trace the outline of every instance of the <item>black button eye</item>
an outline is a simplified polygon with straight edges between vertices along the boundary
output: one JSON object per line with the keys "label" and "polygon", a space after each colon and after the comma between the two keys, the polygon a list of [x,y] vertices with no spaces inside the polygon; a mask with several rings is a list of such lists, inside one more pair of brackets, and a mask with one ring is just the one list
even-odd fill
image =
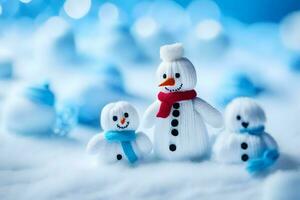
{"label": "black button eye", "polygon": [[175,73],[175,77],[178,78],[180,77],[180,73]]}
{"label": "black button eye", "polygon": [[113,121],[117,121],[118,119],[118,117],[117,116],[113,116],[112,120],[113,118]]}
{"label": "black button eye", "polygon": [[239,115],[237,115],[236,119],[239,120],[241,120],[241,116]]}
{"label": "black button eye", "polygon": [[163,78],[166,79],[167,77],[167,75],[165,74],[163,74]]}
{"label": "black button eye", "polygon": [[126,111],[126,113],[124,113],[124,117],[127,118],[129,117],[129,115]]}

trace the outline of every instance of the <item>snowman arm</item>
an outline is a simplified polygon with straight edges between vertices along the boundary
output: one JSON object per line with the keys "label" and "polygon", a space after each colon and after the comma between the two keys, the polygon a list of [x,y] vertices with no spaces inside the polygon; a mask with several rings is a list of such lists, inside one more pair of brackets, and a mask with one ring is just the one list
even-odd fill
{"label": "snowman arm", "polygon": [[213,159],[221,161],[223,157],[223,153],[226,153],[226,147],[227,147],[226,143],[227,141],[225,137],[226,136],[225,133],[220,133],[222,134],[218,135],[212,149],[213,151]]}
{"label": "snowman arm", "polygon": [[156,119],[156,115],[159,109],[159,105],[160,105],[159,101],[156,101],[150,105],[145,112],[143,116],[142,123],[142,127],[149,128],[153,127]]}
{"label": "snowman arm", "polygon": [[193,100],[194,108],[200,115],[201,115],[205,122],[216,128],[221,128],[223,125],[223,119],[221,113],[216,109],[203,100],[197,97]]}
{"label": "snowman arm", "polygon": [[229,133],[225,131],[222,131],[217,137],[212,149],[213,151],[212,153],[213,159],[223,162],[226,162],[228,158],[226,156],[231,154],[232,150],[233,152],[233,148],[235,145],[235,140],[234,133]]}
{"label": "snowman arm", "polygon": [[276,150],[278,149],[278,145],[277,143],[271,135],[267,133],[264,133],[266,134],[262,134],[264,135],[262,136],[265,143],[268,149],[272,149],[270,150],[276,149]]}
{"label": "snowman arm", "polygon": [[100,148],[102,147],[104,143],[104,139],[103,134],[99,133],[101,134],[97,134],[91,138],[87,145],[86,149],[87,153],[91,154],[95,154],[99,152]]}
{"label": "snowman arm", "polygon": [[139,149],[142,155],[145,155],[150,153],[152,149],[152,145],[151,141],[147,135],[142,132],[138,132],[137,135],[136,141],[138,149]]}

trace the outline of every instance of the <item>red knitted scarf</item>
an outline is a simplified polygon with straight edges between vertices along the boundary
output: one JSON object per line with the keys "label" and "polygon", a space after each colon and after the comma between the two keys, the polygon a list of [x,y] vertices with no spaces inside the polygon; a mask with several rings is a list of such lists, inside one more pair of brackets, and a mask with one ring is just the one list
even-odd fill
{"label": "red knitted scarf", "polygon": [[156,116],[162,118],[167,118],[169,115],[171,111],[172,107],[173,104],[179,101],[188,100],[195,98],[197,95],[196,91],[194,90],[188,90],[190,91],[179,92],[165,93],[161,92],[158,94],[158,98],[161,102],[161,104],[158,112]]}

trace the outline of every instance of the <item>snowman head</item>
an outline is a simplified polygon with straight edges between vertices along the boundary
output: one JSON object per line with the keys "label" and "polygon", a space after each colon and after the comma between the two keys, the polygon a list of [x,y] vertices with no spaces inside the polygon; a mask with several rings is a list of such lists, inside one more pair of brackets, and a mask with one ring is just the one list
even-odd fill
{"label": "snowman head", "polygon": [[120,102],[111,103],[107,104],[102,110],[101,115],[101,124],[102,128],[106,131],[112,131],[110,130],[118,131],[131,130],[135,130],[138,128],[139,122],[139,118],[138,114],[136,110],[132,105],[127,102],[123,101],[118,101]]}
{"label": "snowman head", "polygon": [[266,119],[265,113],[264,111],[253,99],[245,97],[240,97],[242,98],[237,98],[232,101],[226,108],[225,113],[225,125],[227,130],[233,132],[240,132],[243,130],[250,129],[254,129],[259,127],[263,127],[265,125]]}
{"label": "snowman head", "polygon": [[174,43],[176,44],[166,45],[161,47],[160,52],[160,56],[162,61],[158,68],[157,73],[157,78],[160,91],[168,93],[173,92],[179,92],[183,91],[192,90],[196,86],[197,78],[195,69],[193,65],[187,58],[183,57],[184,51],[182,44],[178,43]]}

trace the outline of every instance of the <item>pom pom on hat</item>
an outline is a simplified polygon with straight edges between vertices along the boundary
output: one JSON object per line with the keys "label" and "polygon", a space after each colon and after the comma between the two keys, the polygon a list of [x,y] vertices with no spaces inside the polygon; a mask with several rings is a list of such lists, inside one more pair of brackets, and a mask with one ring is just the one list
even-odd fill
{"label": "pom pom on hat", "polygon": [[184,53],[183,45],[180,43],[173,43],[175,44],[165,45],[160,48],[160,58],[164,61],[171,62],[175,60],[180,59],[183,57]]}

